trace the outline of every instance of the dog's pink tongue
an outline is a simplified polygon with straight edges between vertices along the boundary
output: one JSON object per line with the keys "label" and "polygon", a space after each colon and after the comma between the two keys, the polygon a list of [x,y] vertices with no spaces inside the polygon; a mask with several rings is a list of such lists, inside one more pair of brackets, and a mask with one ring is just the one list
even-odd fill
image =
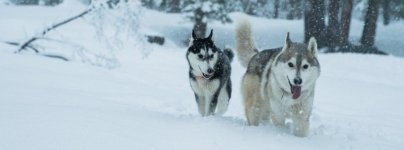
{"label": "dog's pink tongue", "polygon": [[295,99],[299,98],[301,94],[301,86],[292,86],[291,93],[292,91],[292,98]]}

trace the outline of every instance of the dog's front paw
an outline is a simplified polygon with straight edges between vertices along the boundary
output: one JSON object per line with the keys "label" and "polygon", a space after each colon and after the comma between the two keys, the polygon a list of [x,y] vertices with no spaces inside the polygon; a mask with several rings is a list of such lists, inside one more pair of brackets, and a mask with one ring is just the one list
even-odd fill
{"label": "dog's front paw", "polygon": [[295,136],[300,137],[307,137],[308,133],[308,130],[302,130],[298,131],[295,131],[294,134]]}
{"label": "dog's front paw", "polygon": [[295,121],[294,119],[293,126],[293,133],[295,136],[302,137],[306,137],[308,135],[309,131],[309,123],[308,119],[296,119]]}
{"label": "dog's front paw", "polygon": [[295,126],[293,132],[294,135],[298,137],[307,137],[309,132],[309,130],[308,126],[304,126],[305,125],[301,126]]}

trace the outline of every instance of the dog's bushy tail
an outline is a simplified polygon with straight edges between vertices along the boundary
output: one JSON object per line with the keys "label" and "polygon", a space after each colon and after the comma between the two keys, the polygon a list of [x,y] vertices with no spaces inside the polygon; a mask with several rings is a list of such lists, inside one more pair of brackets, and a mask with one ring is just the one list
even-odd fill
{"label": "dog's bushy tail", "polygon": [[254,55],[258,52],[256,47],[255,44],[252,33],[251,28],[250,22],[246,20],[244,20],[239,23],[236,28],[236,42],[237,46],[236,49],[239,61],[243,67],[247,67],[250,60]]}
{"label": "dog's bushy tail", "polygon": [[231,49],[227,48],[225,48],[223,52],[224,52],[225,55],[229,58],[230,62],[232,62],[234,55],[233,51]]}

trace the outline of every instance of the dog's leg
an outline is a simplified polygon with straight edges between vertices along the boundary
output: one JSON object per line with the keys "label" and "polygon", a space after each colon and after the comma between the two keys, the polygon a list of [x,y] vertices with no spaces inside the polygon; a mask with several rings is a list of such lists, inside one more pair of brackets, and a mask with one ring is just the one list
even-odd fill
{"label": "dog's leg", "polygon": [[309,117],[303,116],[298,116],[293,119],[293,131],[294,135],[298,136],[299,137],[306,137],[308,135],[309,127]]}
{"label": "dog's leg", "polygon": [[261,120],[261,112],[260,103],[261,103],[259,85],[260,87],[259,81],[259,77],[255,75],[246,74],[243,79],[242,86],[243,97],[244,101],[245,109],[245,113],[248,123],[248,125],[252,125],[257,126]]}
{"label": "dog's leg", "polygon": [[205,101],[206,101],[204,96],[198,96],[196,93],[195,96],[198,107],[198,110],[199,112],[202,116],[206,116],[205,109]]}
{"label": "dog's leg", "polygon": [[218,94],[217,100],[217,104],[216,108],[215,115],[219,115],[220,116],[224,114],[227,110],[229,103],[230,96],[231,92],[231,88],[229,84],[231,83],[227,82],[226,82],[222,88],[221,86],[220,92]]}
{"label": "dog's leg", "polygon": [[212,97],[212,98],[209,105],[209,110],[208,115],[214,115],[215,113],[216,108],[218,103],[218,93],[215,93]]}
{"label": "dog's leg", "polygon": [[264,104],[260,107],[262,108],[261,113],[261,123],[265,124],[270,123],[270,109],[271,111],[269,101],[265,100],[263,102]]}
{"label": "dog's leg", "polygon": [[280,104],[274,101],[271,101],[271,111],[270,115],[272,123],[276,126],[279,127],[285,127],[285,115],[284,115],[282,110],[279,108],[281,107]]}
{"label": "dog's leg", "polygon": [[293,114],[292,112],[293,128],[293,134],[299,137],[305,137],[308,135],[309,127],[310,123],[309,125],[310,112],[306,110],[304,110],[303,106],[298,104],[291,107]]}
{"label": "dog's leg", "polygon": [[280,127],[285,127],[285,117],[281,115],[277,114],[276,114],[272,112],[270,115],[271,117],[272,122],[275,126]]}
{"label": "dog's leg", "polygon": [[245,111],[247,119],[248,125],[253,126],[258,126],[260,122],[260,111],[258,106],[253,103],[251,104],[247,104],[245,108]]}

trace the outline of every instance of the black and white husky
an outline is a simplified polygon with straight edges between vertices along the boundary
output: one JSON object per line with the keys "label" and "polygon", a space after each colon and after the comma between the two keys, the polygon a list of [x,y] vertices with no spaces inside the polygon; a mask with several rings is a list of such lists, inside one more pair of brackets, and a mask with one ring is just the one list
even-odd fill
{"label": "black and white husky", "polygon": [[225,50],[223,51],[216,47],[212,38],[213,34],[213,30],[212,30],[207,38],[197,38],[193,30],[192,36],[188,50],[186,54],[186,57],[189,64],[189,75],[190,83],[191,87],[194,92],[199,112],[202,116],[215,115],[221,115],[225,113],[228,107],[229,100],[231,96],[231,81],[230,77],[231,73],[231,62],[234,55],[231,50]]}

